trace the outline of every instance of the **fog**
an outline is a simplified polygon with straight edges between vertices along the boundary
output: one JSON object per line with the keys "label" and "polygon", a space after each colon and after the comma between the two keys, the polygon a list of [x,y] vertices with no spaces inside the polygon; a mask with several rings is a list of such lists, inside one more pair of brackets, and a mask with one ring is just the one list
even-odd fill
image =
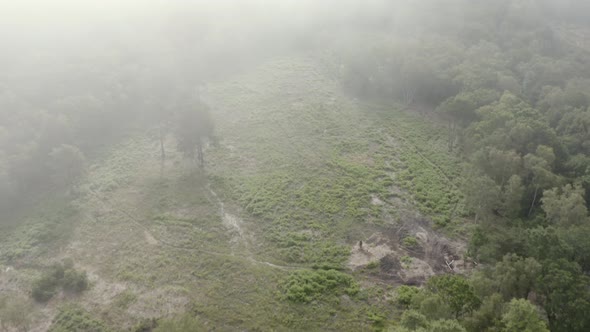
{"label": "fog", "polygon": [[575,0],[0,0],[0,331],[131,331],[135,332],[226,331],[469,331],[590,331],[590,291],[590,215],[590,1]]}

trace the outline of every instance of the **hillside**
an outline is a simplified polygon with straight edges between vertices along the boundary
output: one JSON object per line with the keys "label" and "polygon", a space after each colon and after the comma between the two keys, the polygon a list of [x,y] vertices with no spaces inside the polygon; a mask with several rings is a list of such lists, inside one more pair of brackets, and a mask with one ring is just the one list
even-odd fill
{"label": "hillside", "polygon": [[[69,196],[56,196],[33,209],[20,226],[2,234],[0,257],[4,263],[0,277],[0,289],[27,294],[35,277],[51,264],[70,257],[77,268],[88,271],[91,288],[80,296],[62,295],[53,298],[47,306],[37,305],[33,331],[45,331],[65,303],[80,305],[89,315],[84,319],[95,320],[116,331],[127,330],[147,319],[173,316],[193,312],[204,327],[215,326],[218,331],[274,329],[361,331],[390,317],[392,287],[401,283],[422,284],[428,276],[448,270],[445,261],[455,260],[458,273],[463,269],[465,225],[458,188],[458,161],[446,152],[445,129],[436,119],[393,105],[381,108],[360,102],[344,94],[333,75],[309,56],[279,58],[227,80],[207,85],[202,96],[211,105],[219,142],[205,150],[206,166],[203,171],[177,154],[173,137],[166,139],[167,161],[161,173],[156,132],[140,130],[97,158]],[[294,281],[317,277],[316,267],[335,268],[335,280],[345,280],[346,288],[310,291],[308,299],[288,298]],[[42,239],[53,245],[40,247],[35,244]],[[54,236],[54,229],[66,230]]]}
{"label": "hillside", "polygon": [[398,0],[192,0],[102,0],[27,0],[0,2],[3,50],[0,56],[0,332],[56,332],[319,331],[456,332],[585,332],[590,330],[590,49],[589,2],[570,0],[422,1]]}

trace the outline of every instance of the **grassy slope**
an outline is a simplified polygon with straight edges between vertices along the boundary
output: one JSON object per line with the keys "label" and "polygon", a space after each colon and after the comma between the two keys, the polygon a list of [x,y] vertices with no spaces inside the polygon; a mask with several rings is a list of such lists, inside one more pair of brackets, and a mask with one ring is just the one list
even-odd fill
{"label": "grassy slope", "polygon": [[[80,187],[79,197],[71,204],[57,198],[53,209],[41,208],[30,220],[30,226],[2,239],[0,257],[6,262],[28,262],[17,269],[11,285],[16,289],[25,289],[38,270],[30,267],[46,264],[49,259],[72,257],[80,267],[89,271],[94,286],[79,298],[54,300],[44,310],[45,317],[51,317],[59,304],[69,300],[78,301],[94,316],[116,329],[126,328],[143,318],[158,317],[189,310],[195,312],[207,326],[223,330],[248,329],[365,330],[380,316],[392,318],[386,288],[366,287],[354,297],[326,295],[308,304],[294,304],[284,299],[282,285],[295,270],[323,266],[342,268],[354,243],[388,224],[395,223],[418,208],[442,224],[457,218],[460,207],[460,197],[453,183],[457,175],[457,162],[444,150],[444,128],[416,114],[364,105],[345,96],[337,84],[310,59],[299,57],[274,61],[230,81],[209,85],[204,94],[212,107],[221,140],[220,146],[207,150],[207,174],[194,170],[171,150],[164,177],[160,178],[157,142],[144,133],[114,148],[108,158],[92,168]],[[37,244],[45,241],[43,228],[46,220],[54,220],[70,237],[49,238],[56,245],[43,252]],[[383,205],[370,204],[375,199],[382,201]]]}

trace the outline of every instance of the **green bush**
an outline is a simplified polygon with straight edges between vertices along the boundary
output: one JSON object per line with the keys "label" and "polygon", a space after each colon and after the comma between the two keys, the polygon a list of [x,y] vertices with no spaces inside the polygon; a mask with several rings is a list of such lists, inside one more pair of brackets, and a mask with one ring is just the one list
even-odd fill
{"label": "green bush", "polygon": [[285,291],[286,297],[289,301],[306,303],[319,298],[325,295],[331,294],[336,295],[344,294],[353,295],[357,294],[359,290],[359,286],[350,275],[334,270],[325,270],[309,271],[298,271],[290,275],[285,285]]}
{"label": "green bush", "polygon": [[428,325],[428,321],[426,317],[420,313],[414,310],[407,310],[402,314],[401,321],[401,325],[411,330],[416,330],[420,328],[426,328]]}
{"label": "green bush", "polygon": [[36,301],[41,302],[46,302],[54,296],[57,292],[59,284],[59,280],[54,275],[48,274],[50,275],[43,275],[33,283],[32,292],[32,296]]}
{"label": "green bush", "polygon": [[402,241],[403,246],[407,247],[408,248],[414,248],[418,246],[418,242],[416,238],[412,236],[407,236],[409,237],[405,237]]}
{"label": "green bush", "polygon": [[403,268],[409,268],[411,265],[413,261],[412,257],[405,255],[406,256],[402,256],[400,260],[402,264]]}
{"label": "green bush", "polygon": [[65,291],[72,293],[80,293],[88,288],[88,279],[85,271],[77,271],[73,268],[73,264],[68,259],[62,263],[52,265],[42,276],[33,283],[31,295],[37,302],[47,302],[57,293],[60,287]]}
{"label": "green bush", "polygon": [[380,261],[376,260],[378,261],[372,261],[366,265],[366,268],[369,269],[377,269],[380,265]]}
{"label": "green bush", "polygon": [[64,276],[62,280],[62,285],[64,290],[75,293],[80,293],[88,288],[88,280],[87,275],[85,271],[77,271],[70,269],[71,270],[66,270]]}
{"label": "green bush", "polygon": [[412,302],[415,296],[420,293],[420,289],[416,287],[412,286],[402,285],[402,286],[398,287],[396,291],[396,301],[400,304],[405,306],[409,306]]}

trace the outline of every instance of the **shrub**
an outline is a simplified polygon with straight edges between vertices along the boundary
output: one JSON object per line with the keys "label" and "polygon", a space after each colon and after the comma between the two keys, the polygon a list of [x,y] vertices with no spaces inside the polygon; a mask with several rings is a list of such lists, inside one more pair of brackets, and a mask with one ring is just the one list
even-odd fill
{"label": "shrub", "polygon": [[406,256],[401,257],[400,261],[401,261],[403,267],[405,268],[409,268],[411,265],[413,261],[412,257],[406,255]]}
{"label": "shrub", "polygon": [[64,263],[60,263],[53,265],[38,279],[33,283],[31,295],[37,302],[48,302],[57,292],[60,287],[65,291],[73,293],[80,293],[88,288],[88,279],[85,271],[77,271],[73,268],[73,264],[68,259]]}
{"label": "shrub", "polygon": [[366,268],[369,269],[375,269],[379,267],[380,265],[380,261],[372,261],[366,265]]}
{"label": "shrub", "polygon": [[87,275],[85,271],[77,271],[70,269],[71,270],[66,270],[64,276],[62,280],[62,285],[64,290],[69,292],[80,293],[88,288],[88,280]]}
{"label": "shrub", "polygon": [[411,330],[415,330],[421,328],[426,328],[428,325],[428,321],[426,317],[420,313],[414,310],[407,310],[402,314],[401,321],[401,325]]}
{"label": "shrub", "polygon": [[41,302],[46,302],[50,299],[57,293],[57,289],[59,285],[59,279],[56,279],[54,275],[51,274],[47,275],[43,275],[37,280],[33,283],[32,292],[32,296],[36,301]]}
{"label": "shrub", "polygon": [[420,293],[420,289],[416,287],[412,286],[403,285],[399,287],[398,287],[396,291],[397,295],[396,296],[396,301],[400,304],[405,306],[409,306],[412,302],[415,296]]}
{"label": "shrub", "polygon": [[332,294],[336,295],[343,294],[353,295],[357,294],[359,290],[359,286],[350,275],[334,270],[318,270],[316,271],[298,271],[290,275],[285,285],[285,291],[286,297],[289,301],[306,303],[319,298],[324,295]]}
{"label": "shrub", "polygon": [[403,246],[410,248],[414,248],[418,246],[418,242],[416,238],[412,236],[407,236],[409,237],[405,237],[402,241]]}

